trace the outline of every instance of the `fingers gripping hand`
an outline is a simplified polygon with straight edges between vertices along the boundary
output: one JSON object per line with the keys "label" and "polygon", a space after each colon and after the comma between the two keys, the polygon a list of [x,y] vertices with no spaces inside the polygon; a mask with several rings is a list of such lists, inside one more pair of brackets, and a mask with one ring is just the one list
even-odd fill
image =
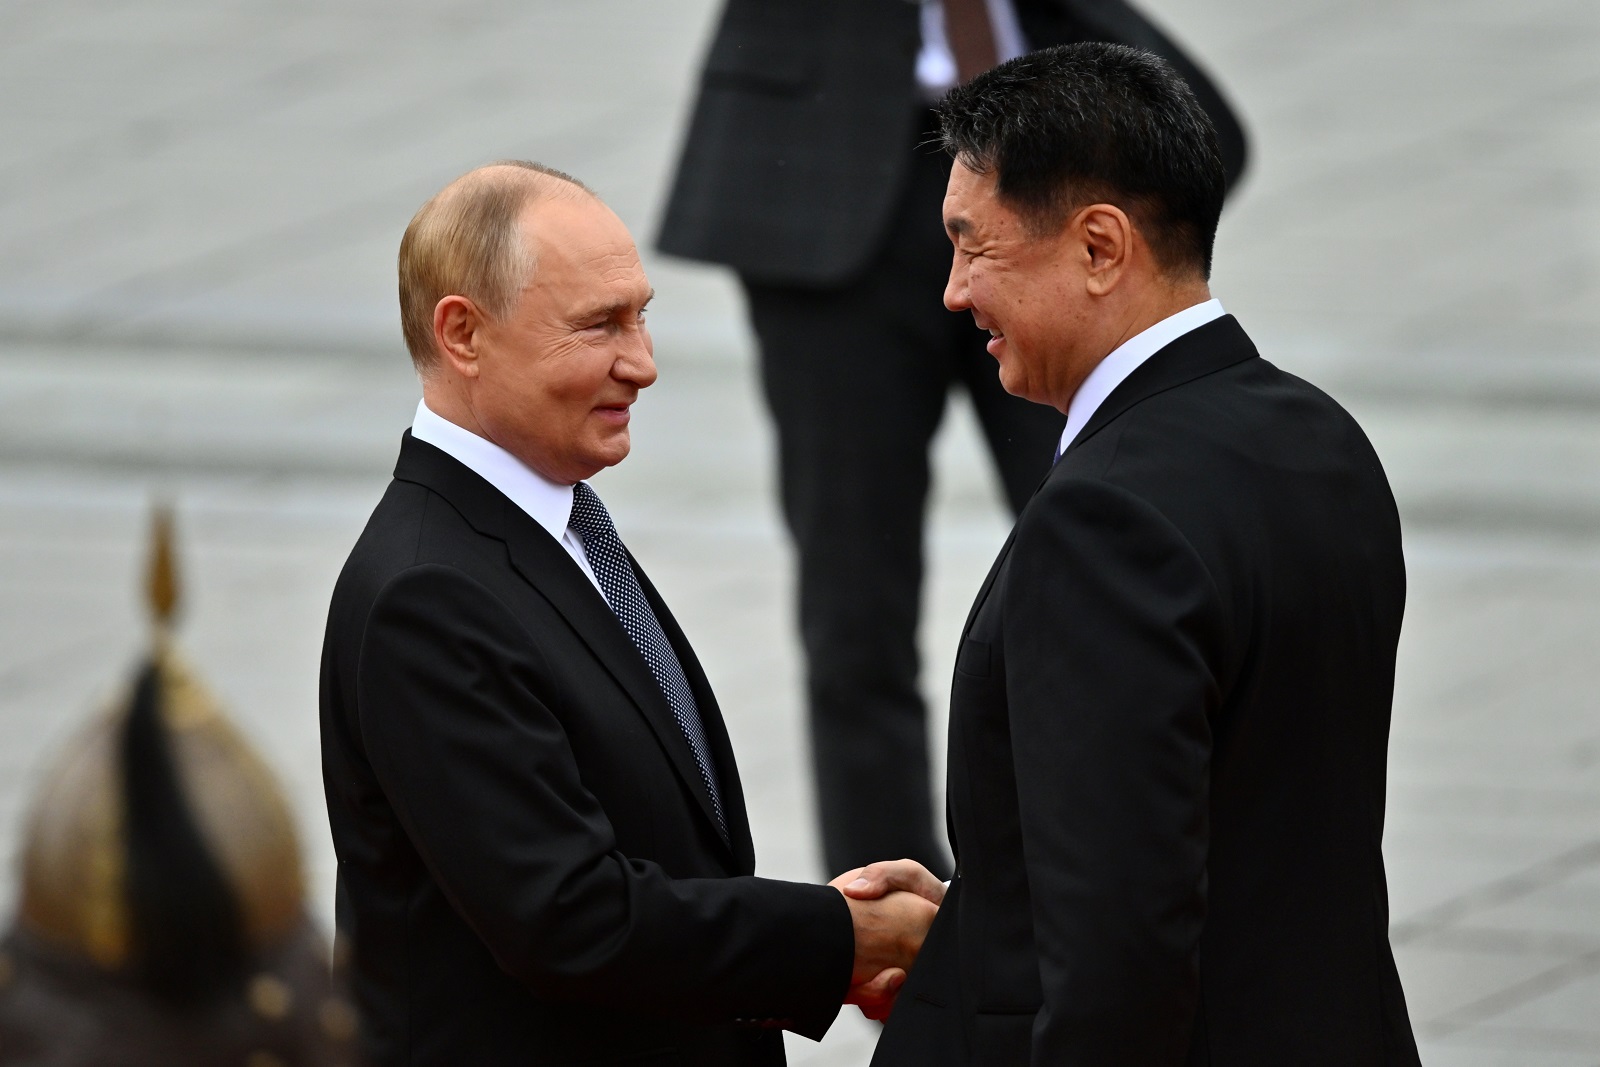
{"label": "fingers gripping hand", "polygon": [[860,900],[877,899],[894,890],[904,890],[915,894],[936,905],[942,902],[946,885],[919,863],[908,859],[882,861],[844,872],[829,883],[850,898]]}
{"label": "fingers gripping hand", "polygon": [[944,884],[914,860],[880,862],[845,872],[829,883],[846,897],[854,928],[856,950],[850,988],[844,1002],[858,1005],[867,1019],[886,1021],[944,895]]}
{"label": "fingers gripping hand", "polygon": [[898,968],[891,968],[883,971],[867,982],[851,987],[844,1002],[858,1006],[866,1018],[881,1022],[886,1021],[892,1011],[897,996],[906,979],[906,972]]}
{"label": "fingers gripping hand", "polygon": [[938,910],[937,906],[916,894],[905,891],[893,891],[880,898],[860,901],[846,895],[854,929],[855,953],[850,986],[867,983],[889,969],[909,971]]}

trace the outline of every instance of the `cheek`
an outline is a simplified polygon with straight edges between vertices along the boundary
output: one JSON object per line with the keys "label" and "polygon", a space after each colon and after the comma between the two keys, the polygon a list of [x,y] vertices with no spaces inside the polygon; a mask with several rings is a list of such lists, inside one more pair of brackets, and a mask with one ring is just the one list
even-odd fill
{"label": "cheek", "polygon": [[579,343],[568,346],[543,366],[538,384],[541,393],[551,401],[586,411],[602,391],[608,378],[611,359],[601,350],[602,346]]}
{"label": "cheek", "polygon": [[1001,264],[980,260],[971,267],[969,286],[975,304],[980,303],[993,315],[1014,315],[1023,309],[1027,286],[1026,279],[1011,271]]}
{"label": "cheek", "polygon": [[968,270],[966,282],[969,302],[989,315],[1004,311],[1004,293],[1003,286],[999,285],[992,272],[981,267],[973,267]]}

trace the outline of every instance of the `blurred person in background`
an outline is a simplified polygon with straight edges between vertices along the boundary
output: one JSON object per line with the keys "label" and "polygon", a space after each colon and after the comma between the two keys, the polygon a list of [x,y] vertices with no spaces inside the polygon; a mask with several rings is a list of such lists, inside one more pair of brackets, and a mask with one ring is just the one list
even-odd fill
{"label": "blurred person in background", "polygon": [[[782,1065],[781,1028],[820,1038],[847,997],[869,1006],[902,980],[936,907],[915,893],[848,901],[837,888],[758,878],[737,765],[714,695],[688,643],[586,480],[630,453],[630,406],[657,377],[644,310],[653,295],[627,228],[585,185],[545,166],[515,161],[475,169],[419,209],[400,244],[402,326],[423,390],[389,487],[345,565],[332,596],[324,648],[321,700],[324,780],[338,867],[338,922],[352,949],[353,980],[371,1063],[388,1065],[611,1064]],[[925,871],[900,863],[911,884],[938,886]]]}
{"label": "blurred person in background", "polygon": [[159,523],[150,594],[158,636],[132,687],[70,742],[37,794],[22,852],[20,901],[12,927],[0,945],[0,1065],[7,1067],[355,1067],[357,1019],[330,969],[326,943],[306,914],[300,853],[291,813],[273,776],[179,656],[167,632],[177,601],[168,524]]}
{"label": "blurred person in background", "polygon": [[658,241],[666,253],[729,266],[738,273],[759,347],[764,391],[778,435],[782,508],[798,555],[798,603],[815,785],[826,869],[835,872],[887,856],[907,856],[945,875],[949,861],[934,837],[925,706],[919,690],[917,642],[929,449],[952,386],[966,388],[997,467],[1007,502],[1019,511],[1047,469],[1063,424],[1059,412],[1009,395],[999,386],[984,332],[939,304],[951,252],[939,219],[950,161],[925,145],[937,125],[929,107],[953,86],[1028,49],[1087,39],[1130,44],[1166,57],[1190,84],[1217,129],[1228,182],[1237,180],[1247,156],[1242,128],[1211,81],[1161,31],[1119,0],[728,0],[714,36]]}
{"label": "blurred person in background", "polygon": [[1419,1060],[1391,947],[1382,843],[1389,725],[1406,583],[1398,510],[1377,455],[1356,421],[1322,391],[1268,363],[1208,286],[1226,176],[1213,128],[1179,74],[1153,55],[1117,45],[1082,43],[1025,55],[952,92],[941,107],[942,140],[955,159],[943,211],[954,254],[944,301],[988,332],[1005,389],[1065,414],[1059,459],[1024,509],[977,597],[960,641],[951,690],[948,809],[959,870],[875,1053],[877,1067],[1101,1064],[1252,1067],[1416,1067]]}

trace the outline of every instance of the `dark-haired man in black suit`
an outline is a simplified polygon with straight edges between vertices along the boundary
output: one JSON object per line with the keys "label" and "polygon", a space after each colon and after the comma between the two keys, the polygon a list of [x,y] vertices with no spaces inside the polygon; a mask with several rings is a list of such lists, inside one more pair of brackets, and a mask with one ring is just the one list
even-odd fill
{"label": "dark-haired man in black suit", "polygon": [[1414,1066],[1419,1062],[1390,948],[1381,846],[1388,724],[1405,583],[1397,510],[1377,457],[1356,422],[1321,391],[1269,364],[1208,291],[1211,252],[1225,184],[1213,129],[1182,79],[1157,57],[1115,45],[1083,44],[1038,52],[992,70],[952,93],[942,108],[942,137],[955,158],[943,215],[955,252],[944,302],[985,328],[1006,389],[1066,414],[1059,460],[1023,511],[978,596],[962,636],[951,694],[949,816],[959,870],[876,1052],[878,1067],[951,1064],[1295,1067]]}
{"label": "dark-haired man in black suit", "polygon": [[935,126],[929,107],[944,91],[982,69],[1026,50],[1078,40],[1113,40],[1163,54],[1183,72],[1217,127],[1230,183],[1244,167],[1246,139],[1212,82],[1163,33],[1122,0],[727,0],[716,30],[659,237],[663,252],[728,265],[738,272],[759,346],[764,389],[777,431],[783,511],[797,551],[800,630],[805,654],[811,745],[825,863],[830,873],[887,856],[908,856],[948,873],[948,861],[934,837],[924,703],[918,685],[918,624],[929,449],[952,387],[968,391],[1012,509],[1020,509],[1043,474],[1062,423],[1058,413],[1008,395],[997,383],[981,331],[945,312],[937,299],[950,255],[938,216],[950,162],[927,142]]}
{"label": "dark-haired man in black suit", "polygon": [[353,981],[372,1067],[620,1064],[772,1067],[784,1062],[780,1028],[820,1037],[846,996],[869,1005],[902,980],[935,906],[906,892],[868,908],[828,887],[757,878],[737,767],[712,691],[669,611],[624,546],[587,478],[628,455],[631,404],[657,377],[643,309],[653,295],[626,227],[578,181],[538,165],[514,162],[477,169],[453,183],[417,212],[400,247],[402,326],[424,390],[390,485],[344,568],[332,597],[324,651],[321,700],[324,776],[339,873],[338,924],[351,945]]}

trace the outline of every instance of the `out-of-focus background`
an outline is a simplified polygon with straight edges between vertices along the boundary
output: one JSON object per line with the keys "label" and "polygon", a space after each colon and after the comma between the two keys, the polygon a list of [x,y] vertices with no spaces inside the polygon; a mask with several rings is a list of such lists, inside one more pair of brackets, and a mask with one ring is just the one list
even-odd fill
{"label": "out-of-focus background", "polygon": [[[302,820],[318,906],[331,916],[332,872],[318,765],[315,676],[327,593],[385,480],[417,396],[398,331],[392,260],[409,215],[451,176],[494,157],[531,157],[574,172],[601,192],[646,245],[652,235],[715,0],[340,0],[318,4],[263,0],[13,1],[0,8],[0,854],[9,862],[41,762],[126,675],[144,639],[137,588],[152,497],[176,502],[190,598],[184,635],[190,655],[286,780]],[[1145,0],[1229,91],[1253,135],[1253,168],[1223,221],[1213,288],[1273,361],[1322,385],[1353,410],[1374,439],[1401,502],[1411,583],[1394,718],[1387,841],[1394,941],[1425,1063],[1439,1067],[1600,1065],[1600,53],[1600,7],[1591,0]],[[636,409],[634,456],[599,480],[609,508],[696,644],[728,714],[751,804],[763,874],[818,879],[804,755],[786,551],[773,500],[772,456],[738,297],[725,274],[647,255],[661,380]],[[941,709],[960,620],[1007,527],[968,411],[955,404],[941,438],[925,639],[929,699]],[[793,1062],[864,1064],[874,1028],[851,1016],[821,1046],[790,1038]]]}

